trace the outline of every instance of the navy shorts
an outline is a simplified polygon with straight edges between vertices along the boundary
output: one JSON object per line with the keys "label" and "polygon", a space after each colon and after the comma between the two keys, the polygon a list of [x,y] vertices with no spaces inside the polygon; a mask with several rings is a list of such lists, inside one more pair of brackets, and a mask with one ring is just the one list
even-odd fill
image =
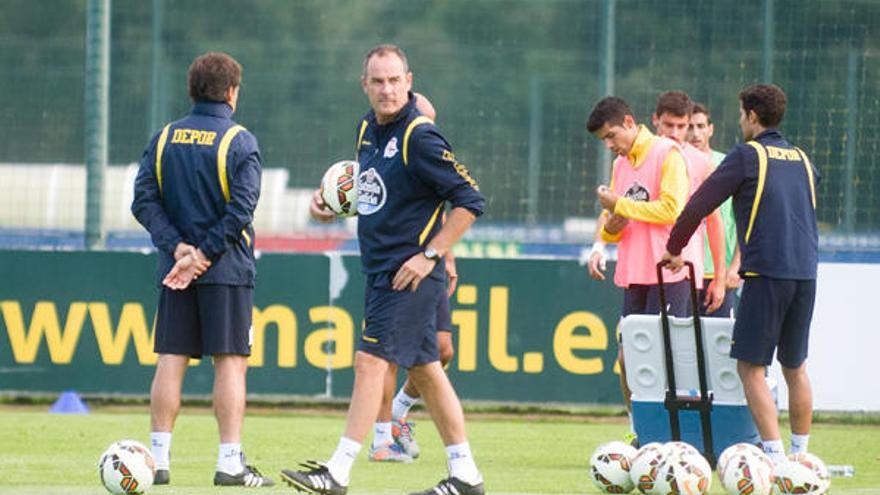
{"label": "navy shorts", "polygon": [[[659,286],[655,284],[651,285],[645,285],[633,284],[624,290],[624,300],[622,312],[623,317],[633,314],[660,314]],[[681,281],[664,284],[668,315],[682,317],[691,316],[690,281],[686,279]]]}
{"label": "navy shorts", "polygon": [[449,299],[446,295],[445,290],[444,291],[443,297],[439,298],[437,308],[437,316],[436,331],[441,332],[452,332],[452,325],[450,308],[449,303]]}
{"label": "navy shorts", "polygon": [[253,287],[204,284],[206,285],[192,285],[183,291],[177,291],[164,287],[160,291],[156,328],[154,352],[161,354],[189,355],[194,358],[200,358],[204,355],[230,354],[248,356],[251,350],[253,302]]}
{"label": "navy shorts", "polygon": [[745,279],[742,294],[733,333],[733,340],[730,356],[736,359],[759,365],[767,366],[771,364],[774,352],[777,351],[777,359],[785,368],[799,368],[807,356],[810,324],[814,306],[816,285],[815,280],[786,280],[761,277],[750,277]]}
{"label": "navy shorts", "polygon": [[435,271],[423,280],[415,292],[409,290],[397,291],[390,288],[394,272],[388,272],[368,275],[365,296],[365,325],[359,346],[360,350],[379,357],[406,369],[439,360],[436,332],[438,320],[439,299],[446,298],[446,286],[441,272]]}
{"label": "navy shorts", "polygon": [[725,318],[731,318],[734,313],[736,298],[736,289],[726,289],[725,296],[721,306],[718,309],[711,313],[707,312],[707,307],[704,303],[707,290],[713,279],[705,278],[703,284],[703,288],[698,291],[700,311],[701,316]]}

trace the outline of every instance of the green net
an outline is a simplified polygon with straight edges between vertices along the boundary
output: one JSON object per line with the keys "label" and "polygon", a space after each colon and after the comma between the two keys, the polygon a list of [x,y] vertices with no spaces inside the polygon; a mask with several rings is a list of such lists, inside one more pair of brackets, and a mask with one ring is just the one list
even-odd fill
{"label": "green net", "polygon": [[[258,225],[264,233],[310,230],[300,192],[316,186],[328,163],[353,156],[354,128],[368,106],[359,84],[362,56],[379,42],[394,42],[406,50],[415,79],[415,89],[429,96],[438,110],[438,124],[488,196],[488,210],[481,224],[554,226],[574,217],[593,217],[596,212],[595,188],[608,164],[598,163],[600,143],[585,131],[586,114],[600,95],[600,62],[613,56],[612,91],[630,102],[640,121],[647,123],[658,94],[680,88],[711,109],[716,129],[712,147],[725,151],[738,141],[738,91],[748,83],[770,80],[786,89],[790,104],[781,131],[810,154],[823,175],[818,191],[819,217],[825,233],[855,235],[880,233],[880,175],[877,154],[880,119],[879,3],[866,1],[745,0],[737,2],[622,0],[615,2],[572,0],[386,1],[266,0],[260,1],[112,2],[108,187],[104,195],[105,229],[139,230],[126,211],[132,170],[150,136],[164,123],[187,113],[186,71],[194,56],[209,50],[225,50],[243,63],[244,77],[237,120],[258,136],[267,173]],[[84,228],[84,105],[86,1],[2,0],[0,24],[0,92],[4,98],[0,131],[0,228]],[[602,25],[613,18],[613,50],[603,50]]]}

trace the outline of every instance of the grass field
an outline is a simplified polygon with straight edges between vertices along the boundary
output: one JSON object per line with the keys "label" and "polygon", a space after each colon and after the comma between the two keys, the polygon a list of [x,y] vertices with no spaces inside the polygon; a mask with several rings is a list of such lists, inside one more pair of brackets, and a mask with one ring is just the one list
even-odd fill
{"label": "grass field", "polygon": [[[49,415],[43,407],[3,406],[0,410],[0,494],[103,494],[95,467],[100,454],[114,439],[133,438],[148,444],[149,417],[145,407],[99,408],[84,416]],[[468,424],[471,445],[486,482],[488,494],[580,494],[599,493],[587,477],[587,459],[598,443],[621,438],[627,427],[619,420],[543,416],[471,415]],[[344,418],[338,411],[255,410],[248,414],[243,441],[249,462],[276,478],[280,469],[294,466],[298,460],[326,458],[330,455],[343,428]],[[172,485],[150,489],[151,494],[197,494],[238,493],[251,490],[221,489],[211,486],[216,456],[216,427],[209,409],[186,407],[176,426],[172,452]],[[880,426],[863,426],[816,424],[811,441],[811,450],[829,464],[854,464],[856,477],[834,479],[831,494],[880,494]],[[445,457],[436,431],[428,417],[416,413],[417,433],[423,455],[411,465],[372,464],[363,452],[352,474],[351,494],[389,494],[424,489],[445,477]],[[256,491],[274,493],[295,491],[284,485]],[[724,494],[715,478],[711,494]]]}

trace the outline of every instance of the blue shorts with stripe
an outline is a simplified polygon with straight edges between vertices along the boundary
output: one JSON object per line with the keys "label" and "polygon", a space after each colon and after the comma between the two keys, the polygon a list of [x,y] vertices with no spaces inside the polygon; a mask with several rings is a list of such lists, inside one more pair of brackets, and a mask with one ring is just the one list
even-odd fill
{"label": "blue shorts with stripe", "polygon": [[780,364],[787,368],[799,368],[807,356],[810,324],[814,307],[816,284],[815,280],[796,280],[774,279],[760,276],[745,278],[733,334],[733,340],[730,356],[736,359],[759,365],[770,366],[775,350]]}
{"label": "blue shorts with stripe", "polygon": [[416,291],[395,291],[391,286],[394,272],[384,272],[368,275],[365,296],[365,325],[359,346],[360,350],[379,357],[407,369],[411,367],[440,360],[436,336],[438,320],[438,310],[441,305],[440,299],[446,299],[446,286],[442,272],[435,269],[429,276],[422,280]]}
{"label": "blue shorts with stripe", "polygon": [[253,287],[207,284],[200,284],[178,291],[163,286],[160,293],[156,325],[154,352],[161,354],[187,355],[197,359],[205,355],[230,354],[248,356],[251,352],[253,301]]}

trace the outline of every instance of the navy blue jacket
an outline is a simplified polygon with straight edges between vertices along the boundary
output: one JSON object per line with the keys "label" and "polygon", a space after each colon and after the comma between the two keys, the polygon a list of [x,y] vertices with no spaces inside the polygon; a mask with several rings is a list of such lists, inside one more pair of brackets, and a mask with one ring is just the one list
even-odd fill
{"label": "navy blue jacket", "polygon": [[820,175],[803,151],[787,142],[776,129],[768,129],[756,137],[754,141],[734,146],[719,166],[693,195],[674,226],[667,244],[667,250],[674,255],[679,254],[703,217],[713,211],[732,194],[738,241],[741,251],[740,276],[762,276],[781,279],[811,280],[816,278],[818,258],[818,234],[815,211],[816,199],[816,184]]}
{"label": "navy blue jacket", "polygon": [[158,274],[160,282],[175,263],[173,253],[178,243],[183,242],[196,246],[212,261],[212,266],[193,283],[202,284],[220,284],[252,287],[255,279],[253,214],[259,198],[261,178],[261,161],[256,137],[231,120],[233,109],[226,103],[200,101],[194,105],[191,114],[166,126],[152,138],[143,155],[134,187],[134,200],[131,207],[133,214],[149,233],[159,253]]}
{"label": "navy blue jacket", "polygon": [[378,125],[374,112],[370,111],[363,119],[358,129],[356,145],[360,172],[358,187],[358,235],[363,271],[368,274],[397,271],[407,259],[424,250],[426,245],[441,228],[444,204],[448,201],[452,207],[464,207],[477,216],[482,215],[485,201],[476,183],[470,176],[466,167],[457,161],[450,146],[431,120],[421,115],[415,106],[415,101],[411,93],[410,99],[393,121],[383,125]]}

